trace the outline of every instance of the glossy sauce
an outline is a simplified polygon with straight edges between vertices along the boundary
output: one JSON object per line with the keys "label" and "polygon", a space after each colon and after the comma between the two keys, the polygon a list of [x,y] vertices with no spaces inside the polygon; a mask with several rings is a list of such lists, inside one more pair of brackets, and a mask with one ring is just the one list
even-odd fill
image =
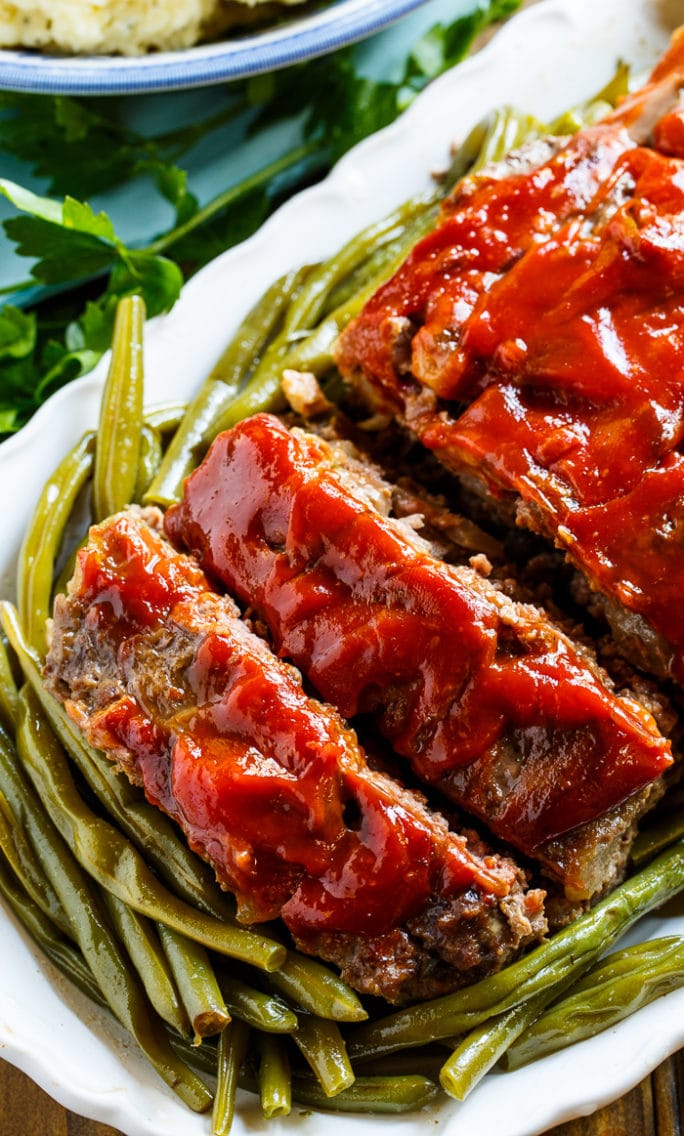
{"label": "glossy sauce", "polygon": [[[473,888],[495,900],[508,894],[517,873],[508,861],[471,856],[465,840],[432,818],[418,800],[387,778],[370,770],[355,735],[332,709],[307,698],[294,669],[280,662],[238,618],[232,601],[216,594],[192,559],[175,553],[154,530],[123,515],[93,530],[88,546],[79,553],[78,602],[84,606],[87,625],[116,655],[125,689],[91,719],[89,740],[116,755],[123,748],[143,782],[147,797],[179,822],[192,847],[212,863],[221,881],[237,894],[240,918],[249,922],[281,915],[294,934],[301,936],[321,931],[379,934],[419,912],[431,896],[449,897]],[[149,660],[157,649],[169,668],[156,675]]]}
{"label": "glossy sauce", "polygon": [[[377,514],[337,473],[335,456],[321,439],[288,430],[274,417],[258,414],[216,439],[203,465],[187,480],[183,502],[168,512],[165,524],[173,541],[193,551],[209,574],[254,608],[266,622],[280,654],[295,661],[323,698],[333,703],[345,717],[372,712],[385,736],[425,782],[443,786],[459,767],[496,762],[497,746],[531,750],[528,770],[519,774],[528,791],[519,794],[511,782],[508,798],[493,826],[495,832],[526,851],[599,815],[658,777],[671,761],[669,743],[657,733],[651,717],[636,703],[615,698],[569,642],[534,609],[511,603],[470,569],[453,569],[413,545],[401,527]],[[477,812],[466,795],[458,803]],[[535,768],[533,793],[528,774]],[[483,818],[492,825],[491,810]]]}

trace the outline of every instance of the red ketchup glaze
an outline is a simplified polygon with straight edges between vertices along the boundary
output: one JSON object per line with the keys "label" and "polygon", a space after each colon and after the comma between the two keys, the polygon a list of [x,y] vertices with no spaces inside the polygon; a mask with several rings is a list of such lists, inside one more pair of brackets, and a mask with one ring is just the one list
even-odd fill
{"label": "red ketchup glaze", "polygon": [[[684,41],[680,36],[652,83],[601,124],[576,135],[562,151],[530,173],[471,180],[455,191],[435,231],[419,244],[396,274],[373,298],[341,338],[337,359],[345,375],[361,371],[380,400],[399,413],[419,438],[456,472],[475,470],[495,494],[515,493],[538,508],[541,525],[588,576],[591,584],[642,617],[670,644],[669,673],[684,682],[684,606],[673,597],[684,595],[684,526],[680,521],[684,476],[680,455],[684,433],[684,121],[678,104],[653,124],[653,146],[634,145],[627,132],[682,76]],[[397,368],[393,337],[402,318],[415,329],[405,367]]]}
{"label": "red ketchup glaze", "polygon": [[491,589],[473,587],[474,572],[454,570],[414,547],[401,531],[352,494],[337,473],[325,442],[300,432],[291,433],[274,417],[259,414],[217,438],[201,467],[187,480],[183,501],[167,513],[165,525],[172,540],[194,552],[208,573],[253,607],[266,622],[281,654],[295,661],[321,695],[348,717],[372,711],[385,735],[427,783],[440,784],[459,767],[489,760],[500,740],[515,737],[535,754],[536,786],[534,794],[512,792],[493,830],[525,851],[598,816],[659,776],[671,761],[669,743],[658,735],[650,716],[636,704],[615,698],[566,639],[530,609],[518,608],[519,623],[506,622],[500,612],[506,601]]}
{"label": "red ketchup glaze", "polygon": [[[507,895],[516,875],[512,865],[474,857],[464,838],[434,824],[421,803],[387,778],[370,770],[355,735],[334,710],[305,696],[298,673],[273,656],[262,641],[241,622],[230,599],[218,596],[190,558],[178,554],[154,531],[122,515],[92,530],[90,542],[79,554],[78,598],[87,605],[86,620],[111,642],[127,681],[126,693],[101,710],[90,724],[90,741],[116,754],[123,746],[143,782],[147,797],[180,823],[192,847],[213,864],[221,881],[237,894],[240,917],[248,923],[281,915],[292,932],[301,937],[323,930],[375,935],[401,924],[435,895],[449,896],[474,887],[496,899]],[[149,636],[160,629],[189,631],[194,640],[180,686],[163,688],[164,712],[157,696],[145,692],[145,672],[137,663]]]}

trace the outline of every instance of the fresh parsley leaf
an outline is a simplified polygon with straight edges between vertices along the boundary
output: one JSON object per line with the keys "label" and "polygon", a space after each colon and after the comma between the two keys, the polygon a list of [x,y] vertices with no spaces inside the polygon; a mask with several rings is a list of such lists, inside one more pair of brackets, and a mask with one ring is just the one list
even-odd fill
{"label": "fresh parsley leaf", "polygon": [[8,305],[0,310],[0,359],[19,359],[31,355],[36,345],[36,318],[34,313],[26,313],[15,307]]}

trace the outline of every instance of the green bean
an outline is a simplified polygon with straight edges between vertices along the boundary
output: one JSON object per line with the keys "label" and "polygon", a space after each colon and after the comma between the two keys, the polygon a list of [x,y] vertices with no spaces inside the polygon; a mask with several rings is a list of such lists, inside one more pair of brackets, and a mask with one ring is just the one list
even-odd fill
{"label": "green bean", "polygon": [[[204,1084],[176,1058],[153,1013],[145,995],[116,943],[114,933],[96,891],[87,875],[82,870],[38,799],[25,816],[26,827],[37,856],[61,903],[73,934],[112,1012],[134,1037],[158,1073],[193,1110],[203,1111],[210,1106],[211,1095]],[[20,696],[17,741],[19,758],[26,757],[26,745],[33,742],[26,729],[28,720],[22,691]]]}
{"label": "green bean", "polygon": [[[516,1039],[530,1027],[544,1011],[547,1005],[571,985],[575,977],[572,973],[559,985],[543,991],[534,997],[488,1020],[470,1032],[455,1048],[452,1054],[441,1068],[439,1078],[442,1087],[447,1094],[462,1101],[514,1043]],[[586,970],[586,965],[579,961],[578,971]]]}
{"label": "green bean", "polygon": [[144,422],[140,434],[140,445],[135,487],[133,493],[132,502],[141,502],[145,494],[161,466],[163,451],[161,433]]}
{"label": "green bean", "polygon": [[268,1034],[260,1034],[258,1039],[259,1055],[258,1083],[262,1112],[267,1119],[289,1115],[292,1103],[292,1087],[290,1065],[285,1047],[280,1039]]}
{"label": "green bean", "polygon": [[505,106],[491,113],[485,121],[485,130],[477,156],[469,169],[469,173],[477,172],[489,163],[499,161],[520,144],[544,132],[545,127],[531,116],[522,114],[509,106]]}
{"label": "green bean", "polygon": [[308,278],[286,313],[282,334],[282,345],[287,351],[292,337],[302,329],[311,329],[320,317],[332,290],[355,269],[365,262],[374,251],[403,235],[404,239],[402,243],[406,245],[406,231],[411,222],[434,203],[436,194],[432,192],[404,202],[388,216],[369,225],[345,244],[338,252],[325,262],[312,270]]}
{"label": "green bean", "polygon": [[681,936],[668,936],[645,941],[610,954],[591,967],[579,981],[573,984],[570,993],[573,996],[592,990],[619,977],[633,973],[638,968],[650,971],[656,966],[661,958],[669,957],[672,952],[678,952],[683,942]]}
{"label": "green bean", "polygon": [[293,1034],[293,1039],[314,1073],[326,1096],[331,1098],[354,1083],[355,1077],[339,1027],[335,1021],[306,1016],[300,1017],[298,1030]]}
{"label": "green bean", "polygon": [[633,866],[639,868],[649,860],[676,841],[684,837],[684,812],[679,810],[662,818],[658,823],[639,833],[631,849],[630,858]]}
{"label": "green bean", "polygon": [[239,386],[260,357],[264,349],[275,334],[282,319],[299,293],[311,270],[309,265],[288,271],[272,285],[256,303],[243,320],[233,338],[210,373],[209,380],[219,380],[231,387]]}
{"label": "green bean", "polygon": [[229,386],[218,380],[207,380],[189,406],[188,410],[170,444],[155,476],[145,491],[143,499],[145,503],[168,507],[180,499],[185,478],[190,474],[206,452],[205,436],[224,409],[237,394],[238,386]]}
{"label": "green bean", "polygon": [[144,987],[150,1002],[160,1018],[182,1034],[190,1033],[190,1024],[181,1002],[171,973],[153,924],[103,888],[102,898],[119,939],[129,956]]}
{"label": "green bean", "polygon": [[204,454],[212,437],[219,432],[216,425],[225,409],[234,398],[272,336],[308,270],[296,270],[286,274],[273,284],[245,317],[232,340],[190,404],[167,451],[157,474],[145,495],[145,502],[167,506],[179,500],[184,480]]}
{"label": "green bean", "polygon": [[192,1025],[195,1043],[199,1044],[202,1038],[216,1034],[226,1027],[231,1019],[218,985],[214,971],[205,948],[160,922],[158,931],[162,946],[175,980],[183,1006]]}
{"label": "green bean", "polygon": [[46,648],[46,624],[51,612],[51,597],[55,561],[66,523],[72,511],[75,501],[89,477],[93,465],[94,435],[88,432],[66,456],[44,486],[25,534],[18,560],[17,571],[17,585],[18,605],[29,643],[42,655]]}
{"label": "green bean", "polygon": [[[5,794],[5,789],[9,788],[16,802],[16,795],[8,781],[8,773],[14,762],[4,737],[0,743],[0,848],[18,880],[32,901],[51,922],[66,936],[70,936],[70,928],[54,890],[36,862],[35,851],[27,838],[24,826],[24,807],[12,808]],[[30,788],[26,786],[25,792],[30,793]]]}
{"label": "green bean", "polygon": [[355,1113],[395,1114],[422,1109],[433,1101],[438,1094],[438,1087],[427,1078],[417,1075],[408,1075],[393,1077],[358,1077],[352,1086],[329,1099],[314,1080],[293,1076],[293,1097],[299,1104],[314,1108]]}
{"label": "green bean", "polygon": [[[438,1086],[429,1078],[419,1073],[399,1074],[358,1076],[351,1086],[331,1098],[327,1097],[317,1081],[308,1074],[296,1074],[292,1079],[293,1098],[299,1105],[332,1111],[355,1113],[397,1114],[421,1109],[433,1102],[439,1092]],[[216,1071],[216,1052],[210,1040],[199,1047],[193,1047],[184,1039],[171,1034],[170,1039],[172,1047],[185,1060],[208,1074]],[[258,1084],[250,1070],[244,1067],[238,1080],[240,1088],[253,1093],[258,1090]]]}
{"label": "green bean", "polygon": [[355,992],[349,987],[330,969],[314,959],[288,952],[286,959],[277,972],[268,975],[268,985],[292,1002],[318,1017],[345,1022],[358,1022],[366,1019],[367,1013]]}
{"label": "green bean", "polygon": [[489,1017],[506,1011],[560,982],[572,971],[578,959],[585,958],[587,967],[640,917],[676,894],[684,888],[684,842],[679,842],[625,882],[589,912],[515,963],[494,975],[458,992],[402,1010],[357,1029],[349,1040],[350,1052],[354,1058],[367,1058],[463,1033],[478,1026]]}
{"label": "green bean", "polygon": [[246,983],[232,975],[227,974],[218,962],[217,974],[220,990],[231,1016],[236,1017],[259,1030],[269,1033],[291,1033],[298,1028],[298,1018],[292,1010],[277,999],[251,987]]}
{"label": "green bean", "polygon": [[249,1027],[239,1021],[232,1021],[219,1036],[218,1048],[217,1086],[212,1117],[212,1136],[226,1136],[230,1131],[234,1115],[236,1094],[240,1069],[246,1054],[249,1037]]}
{"label": "green bean", "polygon": [[110,367],[102,396],[93,480],[93,508],[96,521],[100,521],[122,509],[133,500],[138,472],[143,414],[143,331],[145,316],[144,302],[140,296],[129,296],[119,301],[114,329]]}
{"label": "green bean", "polygon": [[87,745],[81,734],[43,684],[38,660],[25,640],[14,609],[9,604],[0,602],[0,618],[19,660],[22,669],[55,733],[102,805],[117,822],[119,826],[145,855],[169,886],[188,902],[221,919],[232,920],[235,908],[219,890],[209,868],[191,852],[168,819],[156,808],[146,802],[141,792],[114,768],[113,763],[103,754]]}
{"label": "green bean", "polygon": [[5,640],[0,636],[0,724],[4,724],[6,728],[12,730],[16,722],[18,698],[18,692]]}
{"label": "green bean", "polygon": [[167,1027],[167,1036],[172,1049],[181,1059],[199,1071],[215,1077],[217,1072],[217,1040],[221,1035],[216,1038],[205,1039],[199,1047],[192,1041]]}
{"label": "green bean", "polygon": [[187,408],[186,404],[159,404],[146,410],[144,419],[146,424],[163,436],[175,432],[178,428]]}
{"label": "green bean", "polygon": [[609,1028],[656,999],[684,985],[684,941],[679,939],[653,941],[618,953],[619,957],[610,958],[589,973],[569,994],[536,1020],[509,1050],[505,1057],[506,1068],[514,1069]]}
{"label": "green bean", "polygon": [[355,1061],[353,1065],[357,1077],[366,1076],[394,1076],[419,1074],[437,1082],[445,1059],[445,1049],[450,1047],[444,1043],[412,1049],[408,1049],[367,1061]]}
{"label": "green bean", "polygon": [[281,945],[258,934],[205,915],[179,900],[161,884],[135,848],[110,824],[90,810],[77,791],[63,752],[50,731],[37,698],[29,687],[20,694],[20,757],[48,813],[82,866],[97,882],[140,913],[174,928],[197,942],[266,970],[274,969],[284,960],[285,950]]}
{"label": "green bean", "polygon": [[104,997],[80,951],[57,931],[53,923],[32,900],[12,873],[4,859],[0,855],[0,892],[18,920],[49,960],[55,966],[88,997],[102,1005],[106,1004]]}

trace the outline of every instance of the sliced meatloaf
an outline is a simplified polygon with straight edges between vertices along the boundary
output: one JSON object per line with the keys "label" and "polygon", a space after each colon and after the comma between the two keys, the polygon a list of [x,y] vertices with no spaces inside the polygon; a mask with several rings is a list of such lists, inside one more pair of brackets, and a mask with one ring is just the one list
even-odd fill
{"label": "sliced meatloaf", "polygon": [[474,850],[415,794],[370,767],[356,737],[335,710],[306,696],[298,672],[278,659],[242,621],[232,600],[215,592],[194,560],[174,551],[158,530],[160,514],[131,510],[92,529],[68,592],[56,601],[52,640],[45,671],[48,684],[91,743],[107,752],[151,800],[179,823],[192,847],[212,864],[221,883],[237,895],[239,919],[248,923],[281,916],[300,948],[340,965],[344,976],[358,989],[397,1003],[442,993],[495,970],[544,931],[543,892],[525,889],[525,876],[509,858]]}

